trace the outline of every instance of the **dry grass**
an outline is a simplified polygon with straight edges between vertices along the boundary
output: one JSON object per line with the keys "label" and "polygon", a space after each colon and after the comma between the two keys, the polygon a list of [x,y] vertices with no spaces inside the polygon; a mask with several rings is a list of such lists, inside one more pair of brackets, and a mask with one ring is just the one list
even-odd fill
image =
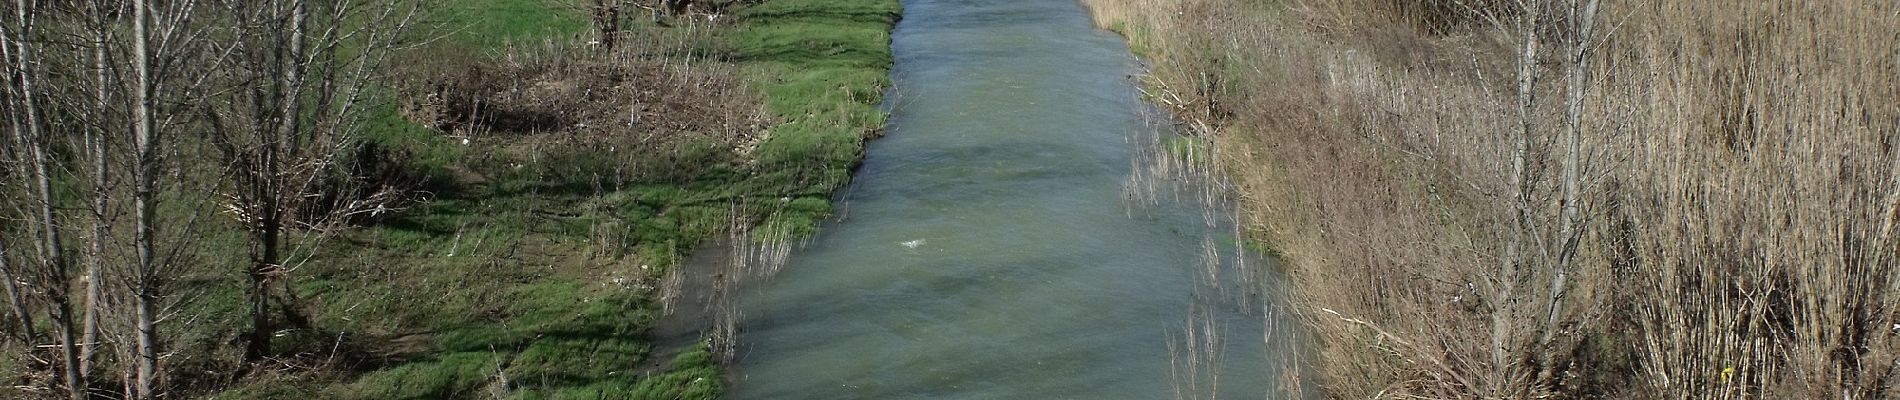
{"label": "dry grass", "polygon": [[[1100,23],[1128,34],[1153,62],[1154,98],[1205,129],[1240,191],[1250,230],[1287,258],[1300,312],[1316,334],[1321,358],[1313,367],[1332,396],[1344,398],[1482,398],[1538,396],[1637,398],[1885,398],[1896,397],[1896,313],[1900,311],[1900,244],[1895,240],[1900,186],[1900,3],[1871,0],[1824,2],[1666,1],[1605,4],[1581,122],[1584,187],[1574,270],[1547,343],[1533,329],[1548,317],[1552,261],[1513,252],[1512,237],[1531,236],[1524,254],[1549,252],[1560,216],[1558,173],[1564,124],[1564,42],[1575,30],[1540,29],[1549,56],[1539,58],[1531,160],[1524,174],[1532,224],[1514,226],[1511,153],[1518,124],[1513,51],[1517,41],[1509,2],[1314,0],[1277,6],[1237,0],[1088,0]],[[1519,265],[1530,271],[1520,280],[1504,279],[1501,265]],[[1564,0],[1540,14],[1562,26]]]}
{"label": "dry grass", "polygon": [[[772,123],[766,115],[763,95],[745,84],[736,66],[704,58],[698,53],[717,51],[711,40],[719,27],[684,25],[668,29],[637,27],[622,33],[621,45],[609,51],[579,43],[550,41],[536,45],[511,46],[493,60],[418,61],[448,64],[438,68],[419,68],[408,81],[402,112],[406,118],[475,144],[491,144],[517,159],[535,159],[568,150],[615,154],[604,158],[618,164],[611,182],[689,180],[709,163],[747,164]],[[422,52],[417,58],[456,58],[436,52]]]}

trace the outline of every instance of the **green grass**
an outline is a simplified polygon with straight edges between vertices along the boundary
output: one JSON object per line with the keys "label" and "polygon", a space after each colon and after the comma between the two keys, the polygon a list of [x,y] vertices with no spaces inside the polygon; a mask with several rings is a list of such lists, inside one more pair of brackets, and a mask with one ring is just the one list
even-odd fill
{"label": "green grass", "polygon": [[506,44],[570,38],[589,30],[589,23],[576,7],[582,3],[557,0],[436,0],[432,21],[447,33],[447,37],[476,49],[494,49]]}
{"label": "green grass", "polygon": [[773,217],[780,226],[794,227],[793,236],[805,235],[829,213],[828,194],[848,181],[851,170],[862,157],[863,142],[883,126],[886,115],[879,107],[883,90],[890,85],[888,72],[893,62],[889,47],[889,31],[902,9],[896,0],[776,0],[740,12],[742,25],[735,34],[735,45],[744,70],[753,86],[766,92],[770,111],[783,123],[772,129],[771,139],[761,145],[758,156],[764,170],[746,186],[770,190],[799,199]]}
{"label": "green grass", "polygon": [[[703,346],[685,352],[657,372],[636,371],[656,350],[641,336],[657,315],[649,290],[634,279],[670,267],[700,242],[721,234],[736,203],[751,203],[749,218],[779,229],[766,234],[794,238],[811,235],[831,211],[830,194],[847,182],[869,139],[881,128],[887,116],[878,108],[892,62],[887,41],[899,9],[897,0],[773,0],[734,14],[738,26],[718,36],[752,87],[763,92],[776,124],[751,167],[698,159],[688,161],[712,165],[688,179],[663,179],[602,188],[588,180],[619,162],[588,149],[559,150],[528,159],[501,153],[497,147],[467,146],[403,119],[389,103],[368,117],[365,141],[390,155],[427,190],[432,199],[331,239],[292,277],[293,293],[314,328],[281,335],[278,346],[287,356],[341,353],[347,369],[253,381],[212,395],[217,398],[437,399],[487,397],[507,380],[506,397],[522,399],[716,399],[722,391],[721,369]],[[588,29],[584,16],[554,0],[443,0],[433,17],[449,39],[425,50],[441,54],[496,54],[507,44],[571,39]],[[192,296],[180,306],[188,314],[242,318],[242,292],[235,289]],[[210,352],[246,325],[233,318],[226,329],[197,328],[179,339]],[[240,287],[241,275],[205,274],[194,288]],[[408,68],[429,74],[455,67],[457,61],[426,60]],[[478,186],[459,181],[457,175],[473,172],[488,178]],[[240,238],[204,243],[241,246]]]}

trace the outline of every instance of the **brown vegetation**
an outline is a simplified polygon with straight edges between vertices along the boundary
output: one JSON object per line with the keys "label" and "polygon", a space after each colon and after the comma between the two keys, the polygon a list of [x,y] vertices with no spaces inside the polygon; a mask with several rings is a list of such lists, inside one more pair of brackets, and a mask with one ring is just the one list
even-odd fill
{"label": "brown vegetation", "polygon": [[1611,2],[1594,14],[1588,1],[1452,1],[1310,0],[1272,6],[1237,0],[1087,0],[1103,25],[1125,32],[1156,66],[1149,82],[1164,91],[1153,96],[1215,140],[1217,155],[1239,186],[1249,228],[1287,258],[1297,307],[1311,327],[1321,359],[1311,369],[1335,398],[1427,398],[1889,398],[1898,395],[1896,313],[1900,313],[1900,246],[1895,229],[1900,197],[1900,3],[1868,0],[1825,2]]}
{"label": "brown vegetation", "polygon": [[428,68],[413,78],[401,111],[406,118],[478,145],[497,145],[507,149],[497,154],[525,160],[533,155],[591,157],[611,154],[619,176],[599,178],[610,184],[637,181],[686,181],[713,162],[745,163],[771,126],[761,96],[743,83],[737,70],[730,65],[696,60],[692,55],[669,55],[664,53],[686,51],[710,34],[685,28],[622,33],[621,47],[603,50],[564,44],[514,48],[498,61],[463,61],[438,72]]}

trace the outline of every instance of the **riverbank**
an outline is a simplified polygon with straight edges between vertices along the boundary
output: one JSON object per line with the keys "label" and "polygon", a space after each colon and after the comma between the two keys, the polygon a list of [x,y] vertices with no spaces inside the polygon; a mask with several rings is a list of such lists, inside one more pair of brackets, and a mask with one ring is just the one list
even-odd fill
{"label": "riverbank", "polygon": [[166,364],[181,374],[179,389],[223,398],[588,398],[715,399],[723,392],[723,368],[703,343],[681,350],[657,349],[647,334],[664,312],[670,295],[666,277],[698,246],[733,229],[767,225],[786,238],[808,237],[831,212],[830,194],[843,185],[884,122],[879,106],[891,64],[887,35],[900,13],[896,0],[778,0],[668,18],[664,27],[650,23],[643,12],[626,12],[614,49],[603,47],[584,10],[539,0],[447,1],[432,16],[446,37],[410,51],[393,70],[395,94],[366,130],[369,148],[388,154],[389,169],[416,190],[416,202],[320,243],[291,278],[285,314],[302,318],[280,333],[273,366],[238,377],[206,376],[232,361],[220,341],[241,327],[241,293],[207,285],[226,278],[221,271],[201,271],[175,291],[187,294],[180,307],[197,321],[178,329],[179,355]]}
{"label": "riverbank", "polygon": [[[1119,36],[1097,29],[1075,0],[906,0],[906,18],[892,37],[897,60],[888,136],[876,141],[851,188],[838,199],[850,212],[799,250],[782,269],[768,268],[771,283],[742,290],[736,313],[743,314],[742,343],[730,399],[840,398],[877,399],[1215,398],[1217,393],[1258,393],[1278,380],[1268,370],[1288,358],[1268,337],[1256,286],[1207,284],[1207,275],[1258,277],[1263,263],[1235,246],[1219,202],[1158,164],[1167,156],[1195,152],[1192,142],[1170,140],[1167,123],[1144,102],[1130,77],[1140,65]],[[1231,358],[1211,353],[1213,348],[1231,351]]]}
{"label": "riverbank", "polygon": [[1866,32],[1894,32],[1895,5],[1867,0],[1803,8],[1791,2],[1716,4],[1682,1],[1604,5],[1599,15],[1560,1],[1527,13],[1510,2],[1087,0],[1101,26],[1122,32],[1151,63],[1151,100],[1171,109],[1216,144],[1216,157],[1241,188],[1245,220],[1254,239],[1268,243],[1288,264],[1296,308],[1313,331],[1320,357],[1309,371],[1332,397],[1409,395],[1434,398],[1535,397],[1623,398],[1892,396],[1896,343],[1891,285],[1900,282],[1900,263],[1891,250],[1900,168],[1892,138],[1900,134],[1900,111],[1892,108],[1896,76],[1894,38]]}

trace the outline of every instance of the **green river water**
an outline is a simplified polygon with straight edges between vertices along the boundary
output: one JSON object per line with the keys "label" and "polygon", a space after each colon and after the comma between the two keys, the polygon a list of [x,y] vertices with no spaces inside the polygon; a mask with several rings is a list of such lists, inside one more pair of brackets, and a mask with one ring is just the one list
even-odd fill
{"label": "green river water", "polygon": [[1274,388],[1283,359],[1266,332],[1272,285],[1238,275],[1272,276],[1257,258],[1234,249],[1234,233],[1222,207],[1173,191],[1158,191],[1156,204],[1143,204],[1139,188],[1179,186],[1165,174],[1133,179],[1156,163],[1152,144],[1167,136],[1135,85],[1142,66],[1117,35],[1096,29],[1076,0],[905,0],[905,16],[892,37],[897,63],[888,105],[892,114],[886,136],[873,142],[854,182],[836,199],[840,215],[772,277],[738,290],[738,343],[729,396],[740,399],[848,399],[955,398],[982,399],[1161,399],[1176,397],[1263,398]]}

